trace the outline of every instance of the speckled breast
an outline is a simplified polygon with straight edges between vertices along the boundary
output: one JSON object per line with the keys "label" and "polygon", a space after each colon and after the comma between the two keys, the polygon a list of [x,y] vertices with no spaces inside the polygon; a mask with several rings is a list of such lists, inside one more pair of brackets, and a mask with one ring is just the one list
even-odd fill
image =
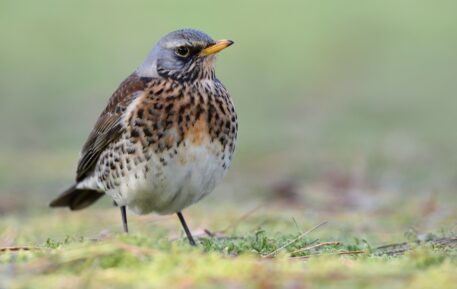
{"label": "speckled breast", "polygon": [[227,92],[218,80],[208,80],[190,84],[184,84],[173,81],[152,82],[144,94],[138,96],[125,113],[125,131],[117,142],[113,143],[101,156],[96,169],[99,186],[120,205],[126,205],[133,211],[139,214],[144,214],[153,211],[160,213],[174,213],[190,205],[210,193],[223,178],[230,164],[235,147],[238,125],[234,106]]}

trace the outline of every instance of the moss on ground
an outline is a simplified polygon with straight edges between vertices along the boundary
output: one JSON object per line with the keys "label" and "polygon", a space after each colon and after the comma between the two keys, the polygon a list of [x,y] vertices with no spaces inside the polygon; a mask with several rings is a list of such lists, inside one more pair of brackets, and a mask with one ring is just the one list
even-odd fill
{"label": "moss on ground", "polygon": [[[179,225],[175,218],[155,216],[131,217],[132,233],[128,235],[121,233],[117,221],[117,211],[113,209],[95,210],[82,213],[57,212],[60,222],[55,221],[56,215],[43,214],[32,216],[5,218],[0,224],[0,237],[4,243],[8,240],[17,240],[10,243],[11,247],[0,253],[0,288],[390,288],[451,288],[457,281],[457,259],[456,240],[449,236],[430,235],[422,240],[417,236],[404,243],[378,248],[365,239],[352,236],[327,224],[302,225],[295,220],[284,221],[281,210],[256,212],[240,220],[225,211],[215,215],[215,219],[228,220],[225,224],[208,222],[202,209],[189,215],[191,223],[198,223],[215,228],[229,226],[229,230],[225,232],[203,228],[193,230],[199,237],[199,247],[191,248],[179,232]],[[273,221],[258,226],[258,220],[263,218]],[[380,226],[377,232],[368,239],[384,232]],[[94,229],[100,229],[100,233],[90,235]],[[70,218],[73,222],[66,222],[64,218]],[[71,233],[67,237],[62,232]]]}

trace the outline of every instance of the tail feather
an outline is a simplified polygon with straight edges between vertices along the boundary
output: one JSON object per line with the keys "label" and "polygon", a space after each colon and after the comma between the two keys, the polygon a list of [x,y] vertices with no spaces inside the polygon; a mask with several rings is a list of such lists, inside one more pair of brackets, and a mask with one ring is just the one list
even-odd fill
{"label": "tail feather", "polygon": [[64,192],[50,203],[50,207],[68,207],[72,210],[78,210],[83,209],[87,207],[96,201],[105,194],[94,190],[86,189],[77,189],[75,184]]}

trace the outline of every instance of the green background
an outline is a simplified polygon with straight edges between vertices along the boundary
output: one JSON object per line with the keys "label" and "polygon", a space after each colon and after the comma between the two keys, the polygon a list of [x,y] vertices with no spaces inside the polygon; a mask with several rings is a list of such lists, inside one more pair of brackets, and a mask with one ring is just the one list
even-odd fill
{"label": "green background", "polygon": [[[454,232],[457,207],[455,200],[457,189],[457,1],[451,1],[163,1],[19,1],[1,0],[0,5],[0,213],[4,218],[0,225],[0,244],[43,244],[49,236],[61,240],[68,235],[73,237],[93,235],[105,228],[118,232],[120,227],[118,214],[107,197],[93,208],[80,213],[47,209],[48,202],[73,182],[79,151],[99,114],[117,85],[137,67],[160,37],[173,30],[187,27],[203,30],[215,39],[230,38],[236,43],[218,56],[216,72],[233,97],[239,117],[239,137],[233,165],[225,180],[211,196],[186,211],[194,231],[204,227],[223,228],[255,207],[267,205],[233,234],[248,235],[259,227],[281,235],[295,230],[295,226],[309,228],[326,219],[331,224],[320,231],[322,241],[364,239],[376,245],[405,240],[404,233],[411,231],[420,236],[429,232]],[[152,217],[130,217],[132,231],[166,239],[181,232],[175,217]],[[365,267],[362,261],[360,276],[392,268],[390,263]],[[400,270],[407,270],[410,261],[395,261]],[[455,258],[452,265],[444,265],[451,271],[455,269]],[[164,281],[173,283],[174,274]]]}
{"label": "green background", "polygon": [[179,28],[190,27],[203,30],[216,39],[225,38],[233,39],[236,44],[218,57],[217,74],[231,92],[239,114],[240,132],[233,172],[264,161],[263,169],[311,181],[325,170],[347,170],[361,162],[374,182],[389,182],[401,186],[419,182],[423,190],[450,186],[456,182],[457,112],[457,56],[457,21],[454,1],[423,2],[390,1],[195,1],[191,3],[170,1],[1,1],[0,6],[0,132],[0,196],[20,193],[45,200],[43,194],[50,190],[55,193],[71,182],[79,150],[98,115],[119,83],[140,64],[155,42],[166,33]]}

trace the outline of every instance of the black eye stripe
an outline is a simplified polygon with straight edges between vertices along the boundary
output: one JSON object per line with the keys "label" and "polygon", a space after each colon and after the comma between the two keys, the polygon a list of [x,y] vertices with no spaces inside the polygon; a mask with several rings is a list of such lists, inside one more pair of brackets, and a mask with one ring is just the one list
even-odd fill
{"label": "black eye stripe", "polygon": [[175,48],[175,54],[179,56],[180,57],[186,57],[196,55],[202,51],[203,47],[189,46],[180,46]]}

